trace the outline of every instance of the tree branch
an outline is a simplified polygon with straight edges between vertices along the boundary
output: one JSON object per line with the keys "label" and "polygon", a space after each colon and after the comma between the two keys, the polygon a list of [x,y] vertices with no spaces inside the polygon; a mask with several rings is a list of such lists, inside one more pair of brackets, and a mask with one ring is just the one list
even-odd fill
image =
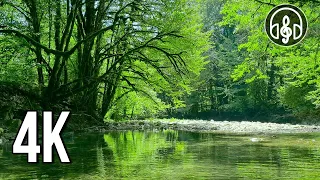
{"label": "tree branch", "polygon": [[17,30],[9,29],[0,29],[0,33],[11,34],[15,34],[15,36],[23,38],[28,41],[33,45],[37,47],[39,47],[44,50],[47,54],[51,54],[63,56],[69,56],[75,52],[80,45],[94,38],[100,34],[107,31],[112,29],[113,27],[114,26],[110,26],[103,28],[96,32],[92,34],[83,40],[79,41],[75,46],[68,51],[65,51],[65,52],[52,49],[49,48],[39,43],[32,38],[24,34]]}
{"label": "tree branch", "polygon": [[272,6],[274,7],[278,5],[271,3],[271,0],[269,2],[269,3],[261,1],[262,0],[253,0],[255,1],[262,4]]}

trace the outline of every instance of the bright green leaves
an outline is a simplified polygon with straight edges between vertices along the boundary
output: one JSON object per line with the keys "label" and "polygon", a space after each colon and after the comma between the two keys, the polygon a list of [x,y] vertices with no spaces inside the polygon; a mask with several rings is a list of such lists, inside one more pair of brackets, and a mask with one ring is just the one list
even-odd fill
{"label": "bright green leaves", "polygon": [[203,54],[210,48],[209,39],[209,33],[202,32],[203,25],[200,8],[200,2],[194,1],[162,1],[160,2],[149,2],[157,4],[154,12],[149,12],[151,16],[146,17],[143,22],[146,27],[150,27],[149,29],[141,26],[142,30],[149,30],[153,26],[156,33],[147,35],[135,33],[130,40],[129,47],[145,43],[140,41],[146,41],[160,34],[166,34],[165,36],[159,37],[152,41],[128,58],[125,62],[124,66],[128,66],[121,74],[121,81],[118,87],[115,97],[115,102],[111,105],[113,106],[109,114],[111,118],[117,114],[123,118],[151,117],[162,111],[166,108],[176,108],[185,106],[183,97],[186,93],[190,93],[192,83],[204,68],[206,56]]}
{"label": "bright green leaves", "polygon": [[[281,103],[286,105],[291,108],[296,109],[310,108],[310,102],[319,107],[320,105],[320,67],[320,58],[319,47],[320,39],[319,22],[320,8],[319,4],[309,2],[300,7],[304,12],[308,18],[309,26],[308,33],[304,40],[299,44],[295,46],[286,48],[275,45],[269,40],[264,30],[264,22],[268,13],[273,7],[267,4],[263,4],[256,1],[247,0],[243,1],[233,0],[228,0],[221,12],[224,16],[220,25],[225,26],[236,26],[235,34],[242,34],[246,37],[238,45],[239,50],[245,57],[242,63],[235,68],[231,76],[234,81],[239,81],[243,79],[248,84],[253,83],[259,79],[265,79],[274,84],[280,98]],[[283,4],[283,1],[272,1],[273,4]]]}

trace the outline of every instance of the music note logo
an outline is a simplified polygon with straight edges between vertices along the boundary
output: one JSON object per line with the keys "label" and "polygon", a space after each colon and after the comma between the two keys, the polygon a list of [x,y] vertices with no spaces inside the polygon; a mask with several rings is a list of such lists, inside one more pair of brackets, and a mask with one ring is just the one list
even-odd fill
{"label": "music note logo", "polygon": [[289,27],[288,27],[290,23],[290,19],[286,14],[283,18],[283,25],[280,30],[281,37],[282,36],[283,36],[282,41],[285,45],[286,44],[289,42],[289,39],[292,35],[292,29]]}
{"label": "music note logo", "polygon": [[308,25],[306,17],[302,10],[292,5],[279,5],[272,9],[269,13],[266,19],[265,25],[265,29],[267,33],[270,40],[279,45],[284,46],[290,46],[294,45],[298,43],[303,39],[306,34]]}

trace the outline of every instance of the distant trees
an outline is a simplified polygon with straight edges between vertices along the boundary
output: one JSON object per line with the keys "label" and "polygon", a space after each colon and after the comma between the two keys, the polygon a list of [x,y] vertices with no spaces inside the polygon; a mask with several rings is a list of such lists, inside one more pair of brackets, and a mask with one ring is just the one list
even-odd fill
{"label": "distant trees", "polygon": [[[246,1],[240,4],[231,1],[225,6],[224,11],[226,15],[224,22],[233,23],[237,24],[239,31],[244,30],[250,33],[246,42],[238,47],[245,49],[248,53],[247,58],[242,65],[238,67],[235,76],[238,79],[247,77],[251,79],[248,83],[255,82],[260,79],[266,82],[265,90],[268,104],[269,107],[278,107],[282,104],[285,108],[290,109],[299,114],[304,114],[302,118],[307,118],[307,115],[313,116],[310,118],[316,118],[319,112],[317,100],[320,97],[318,91],[318,85],[319,78],[317,69],[320,58],[318,53],[319,49],[319,17],[320,3],[312,1],[303,4],[297,1],[296,5],[300,7],[305,13],[308,18],[309,24],[309,32],[303,42],[296,46],[289,48],[280,47],[275,45],[268,40],[263,31],[264,20],[265,16],[273,6],[256,1],[252,2]],[[237,7],[242,14],[241,19],[233,17],[235,12],[231,12],[231,9]],[[292,103],[301,98],[300,104],[305,108],[292,107]],[[280,4],[284,2],[273,1],[274,4]],[[291,97],[289,101],[288,97]]]}
{"label": "distant trees", "polygon": [[237,115],[246,116],[250,118],[280,114],[292,113],[297,117],[304,119],[313,119],[319,117],[319,100],[320,94],[319,77],[319,65],[320,61],[319,50],[319,28],[320,3],[316,1],[290,1],[301,8],[305,12],[309,22],[309,27],[308,34],[302,43],[290,48],[280,47],[270,42],[264,31],[264,22],[268,13],[275,5],[285,3],[282,1],[238,1],[228,0],[224,1],[214,0],[212,1],[208,0],[206,8],[205,23],[206,30],[214,30],[211,39],[215,46],[208,52],[209,56],[209,62],[206,66],[206,70],[202,71],[200,83],[196,83],[195,90],[187,99],[189,106],[185,109],[190,116],[197,116],[211,118],[219,116],[219,114],[226,113],[228,118],[233,115]]}

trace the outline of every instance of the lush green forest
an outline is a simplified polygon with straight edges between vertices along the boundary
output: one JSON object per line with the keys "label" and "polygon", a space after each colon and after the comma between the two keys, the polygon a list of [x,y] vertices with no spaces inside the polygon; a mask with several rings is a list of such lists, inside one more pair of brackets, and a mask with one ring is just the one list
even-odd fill
{"label": "lush green forest", "polygon": [[[211,118],[217,116],[239,120],[243,118],[281,122],[299,122],[303,121],[316,122],[319,116],[319,63],[320,2],[315,1],[252,1],[207,1],[204,13],[204,31],[212,31],[210,42],[214,43],[212,48],[207,53],[208,57],[205,69],[201,72],[200,79],[193,86],[195,90],[186,99],[186,109],[191,117],[200,117]],[[269,11],[275,6],[284,3],[291,3],[301,8],[307,16],[309,24],[308,33],[303,42],[293,47],[281,47],[271,42],[266,35],[264,28],[264,21]]]}
{"label": "lush green forest", "polygon": [[[71,110],[72,116],[70,123],[74,125],[95,125],[109,119],[121,120],[136,119],[162,118],[231,119],[239,120],[246,119],[286,122],[303,121],[315,123],[320,115],[320,2],[316,0],[303,1],[292,0],[288,1],[230,0],[98,0],[0,0],[0,126],[16,128],[27,110],[50,110],[58,113],[63,110]],[[264,31],[264,21],[269,11],[275,6],[284,3],[291,3],[301,8],[306,14],[309,24],[308,34],[300,44],[290,47],[280,47],[271,42]]]}

